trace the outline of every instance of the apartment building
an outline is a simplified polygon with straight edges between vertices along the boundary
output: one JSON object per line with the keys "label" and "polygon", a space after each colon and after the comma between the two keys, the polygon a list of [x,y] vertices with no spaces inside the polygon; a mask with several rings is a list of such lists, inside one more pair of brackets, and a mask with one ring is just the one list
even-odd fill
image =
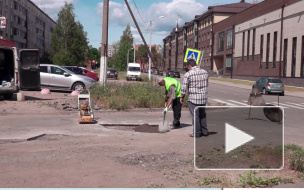
{"label": "apartment building", "polygon": [[43,56],[45,52],[49,52],[52,50],[51,41],[51,35],[54,29],[56,22],[52,19],[30,0],[0,0],[0,16],[3,16],[7,18],[7,27],[0,30],[0,36],[4,39],[9,40],[15,42],[17,48],[35,48],[40,50],[40,56]]}
{"label": "apartment building", "polygon": [[165,68],[170,68],[176,70],[183,71],[185,67],[184,60],[185,53],[188,48],[196,49],[202,51],[202,56],[201,67],[209,71],[212,70],[213,60],[213,42],[214,44],[213,28],[215,24],[252,6],[252,4],[246,2],[243,0],[239,3],[235,3],[216,6],[209,6],[207,11],[199,15],[196,15],[192,21],[186,22],[184,26],[180,27],[176,26],[172,31],[163,41],[164,50],[163,54],[164,56]]}
{"label": "apartment building", "polygon": [[280,77],[286,84],[298,86],[304,86],[303,80],[304,76],[304,19],[302,18],[304,1],[298,0],[266,0],[215,25],[214,30],[215,39],[214,52],[214,58],[213,71],[222,71],[223,75],[233,78],[237,78],[255,80],[263,76]]}

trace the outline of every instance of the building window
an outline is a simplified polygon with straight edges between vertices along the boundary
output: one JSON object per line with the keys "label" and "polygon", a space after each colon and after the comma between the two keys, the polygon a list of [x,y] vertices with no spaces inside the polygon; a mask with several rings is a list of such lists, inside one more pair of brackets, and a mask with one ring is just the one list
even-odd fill
{"label": "building window", "polygon": [[302,36],[302,50],[301,55],[302,53],[301,58],[301,77],[304,77],[304,36]]}
{"label": "building window", "polygon": [[277,32],[274,32],[274,36],[273,51],[273,68],[276,68],[276,64],[277,50]]}
{"label": "building window", "polygon": [[242,43],[242,61],[244,61],[244,57],[245,45],[245,32],[243,32]]}
{"label": "building window", "polygon": [[249,61],[249,57],[250,45],[250,30],[248,31],[247,42],[247,61]]}
{"label": "building window", "polygon": [[297,41],[297,37],[295,37],[293,38],[292,51],[292,64],[291,77],[295,77],[296,61],[296,51]]}
{"label": "building window", "polygon": [[255,47],[256,33],[256,29],[253,29],[253,35],[252,48],[252,60],[254,60],[255,54]]}
{"label": "building window", "polygon": [[263,46],[264,40],[264,35],[261,35],[260,42],[260,68],[262,68],[263,56],[263,48],[264,44]]}
{"label": "building window", "polygon": [[221,32],[220,34],[219,32],[219,46],[218,51],[223,51],[224,49],[224,44],[225,32]]}
{"label": "building window", "polygon": [[266,54],[266,68],[269,68],[269,59],[270,45],[270,33],[267,34],[267,39]]}
{"label": "building window", "polygon": [[232,60],[232,56],[231,55],[227,55],[226,58],[226,71],[231,72]]}
{"label": "building window", "polygon": [[231,28],[229,31],[228,29],[227,36],[227,49],[231,49],[232,48],[233,38],[233,32]]}
{"label": "building window", "polygon": [[288,46],[288,39],[284,39],[284,58],[283,62],[284,60],[283,76],[286,77],[287,69],[287,60]]}

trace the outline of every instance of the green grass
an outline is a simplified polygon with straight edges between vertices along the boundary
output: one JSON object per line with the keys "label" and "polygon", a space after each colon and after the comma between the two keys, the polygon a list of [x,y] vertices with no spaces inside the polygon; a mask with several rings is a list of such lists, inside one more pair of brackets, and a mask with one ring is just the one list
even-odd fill
{"label": "green grass", "polygon": [[245,81],[236,79],[222,78],[209,77],[210,80],[212,80],[226,82],[230,82],[236,84],[241,84],[248,85],[252,86],[255,82],[249,81]]}
{"label": "green grass", "polygon": [[292,144],[287,144],[289,145],[285,145],[285,152],[287,152],[289,156],[290,160],[289,159],[290,167],[291,169],[300,172],[304,173],[304,151],[300,146]]}
{"label": "green grass", "polygon": [[283,178],[283,179],[279,177],[269,178],[260,177],[256,177],[256,174],[260,173],[257,171],[252,171],[250,172],[245,172],[244,176],[240,174],[239,177],[239,184],[243,187],[249,186],[250,187],[271,187],[280,183],[280,182],[287,183],[293,183],[293,179],[291,178]]}
{"label": "green grass", "polygon": [[104,109],[113,109],[122,110],[136,108],[147,108],[164,107],[164,90],[157,85],[154,85],[150,83],[126,83],[122,84],[114,83],[109,83],[104,87],[100,86],[96,86],[91,89],[91,94],[93,99],[99,104],[101,104]]}
{"label": "green grass", "polygon": [[199,181],[199,186],[205,185],[216,184],[225,183],[226,180],[224,178],[210,177],[206,177],[202,179]]}

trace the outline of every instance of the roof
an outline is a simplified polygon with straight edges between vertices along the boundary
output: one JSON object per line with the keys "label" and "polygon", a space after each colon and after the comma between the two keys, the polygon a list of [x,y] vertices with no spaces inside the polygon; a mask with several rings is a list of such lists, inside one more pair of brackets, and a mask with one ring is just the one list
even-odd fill
{"label": "roof", "polygon": [[164,38],[165,40],[169,38],[170,36],[174,36],[174,35],[175,32],[179,32],[183,29],[181,28],[186,28],[192,25],[195,21],[199,21],[215,13],[229,13],[236,14],[244,10],[253,6],[253,4],[249,3],[247,3],[243,0],[242,0],[238,3],[234,3],[221,5],[215,6],[209,6],[207,11],[199,15],[195,15],[194,19],[193,20],[189,22],[185,22],[184,26],[182,27],[178,27],[177,31],[176,31],[176,27],[174,27],[171,33],[165,38]]}

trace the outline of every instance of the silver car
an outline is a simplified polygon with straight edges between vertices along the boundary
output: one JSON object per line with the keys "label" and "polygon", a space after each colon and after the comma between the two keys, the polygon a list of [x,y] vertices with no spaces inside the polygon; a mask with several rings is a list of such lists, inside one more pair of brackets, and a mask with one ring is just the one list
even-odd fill
{"label": "silver car", "polygon": [[286,95],[285,94],[284,85],[280,79],[278,78],[267,77],[263,77],[256,81],[256,83],[252,86],[258,88],[260,92],[264,93],[262,94],[278,93],[282,96]]}
{"label": "silver car", "polygon": [[88,89],[95,84],[95,80],[92,79],[88,77],[82,75],[78,75],[69,70],[57,65],[49,64],[40,64],[40,71],[41,87],[46,87],[51,89],[60,90],[74,90],[83,91],[84,89]]}

